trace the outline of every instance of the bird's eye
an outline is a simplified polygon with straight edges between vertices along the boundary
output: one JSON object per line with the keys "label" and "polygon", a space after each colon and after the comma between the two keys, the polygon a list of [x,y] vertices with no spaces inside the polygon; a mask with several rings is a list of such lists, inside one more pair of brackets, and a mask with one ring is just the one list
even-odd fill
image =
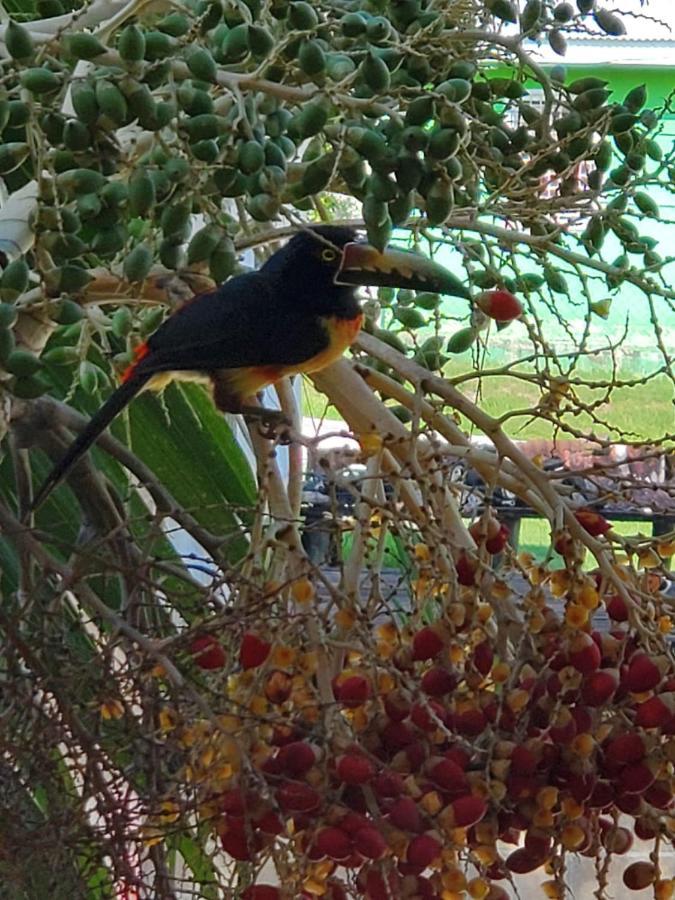
{"label": "bird's eye", "polygon": [[336,258],[336,254],[334,250],[328,249],[323,249],[321,255],[321,257],[324,262],[333,262]]}

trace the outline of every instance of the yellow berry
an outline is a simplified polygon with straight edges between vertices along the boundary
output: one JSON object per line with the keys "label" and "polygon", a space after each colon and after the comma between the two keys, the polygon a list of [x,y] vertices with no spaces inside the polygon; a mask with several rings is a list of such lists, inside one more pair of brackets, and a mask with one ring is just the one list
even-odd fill
{"label": "yellow berry", "polygon": [[465,890],[467,885],[465,874],[459,869],[455,867],[445,869],[442,873],[441,880],[444,888],[452,892],[460,892]]}
{"label": "yellow berry", "polygon": [[294,601],[299,604],[306,604],[312,601],[315,595],[315,590],[311,581],[307,578],[301,578],[294,582],[291,587],[291,596]]}
{"label": "yellow berry", "polygon": [[587,733],[582,733],[575,737],[572,743],[572,752],[586,759],[592,754],[595,747],[595,740],[591,734]]}
{"label": "yellow berry", "polygon": [[586,607],[576,603],[568,604],[565,614],[566,623],[573,628],[580,628],[587,624],[589,616],[589,611]]}
{"label": "yellow berry", "polygon": [[564,827],[560,836],[560,841],[564,848],[571,851],[576,850],[584,844],[586,840],[586,833],[579,825],[573,824],[569,824]]}
{"label": "yellow berry", "polygon": [[549,810],[553,809],[557,805],[559,792],[557,787],[549,785],[541,788],[537,793],[536,798],[537,805],[542,809]]}
{"label": "yellow berry", "polygon": [[425,543],[419,543],[414,546],[414,554],[416,559],[423,562],[428,562],[431,558],[431,552],[429,546]]}
{"label": "yellow berry", "polygon": [[654,885],[654,900],[671,900],[675,895],[675,879],[667,879],[665,880],[658,880]]}
{"label": "yellow berry", "polygon": [[490,893],[491,886],[485,879],[477,877],[468,882],[467,889],[470,896],[474,900],[483,900]]}

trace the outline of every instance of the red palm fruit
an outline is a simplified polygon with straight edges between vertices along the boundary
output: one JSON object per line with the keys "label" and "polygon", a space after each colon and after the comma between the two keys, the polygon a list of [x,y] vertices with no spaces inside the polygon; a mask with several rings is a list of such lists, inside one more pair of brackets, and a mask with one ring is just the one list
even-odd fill
{"label": "red palm fruit", "polygon": [[570,707],[570,712],[575,722],[577,734],[579,734],[592,731],[593,723],[593,718],[590,712],[587,708],[580,706]]}
{"label": "red palm fruit", "polygon": [[389,819],[394,826],[404,831],[413,832],[419,832],[422,828],[422,821],[418,806],[412,798],[408,797],[399,797],[392,805],[389,810]]}
{"label": "red palm fruit", "polygon": [[608,782],[598,781],[595,786],[589,798],[587,799],[586,804],[590,809],[607,809],[612,805],[615,799],[615,790]]}
{"label": "red palm fruit", "polygon": [[488,807],[486,801],[481,797],[474,795],[466,795],[452,801],[451,806],[453,814],[455,827],[469,827],[480,822],[485,815]]}
{"label": "red palm fruit", "polygon": [[399,690],[393,690],[386,694],[383,702],[386,715],[392,722],[399,722],[404,720],[409,714],[411,707],[410,701]]}
{"label": "red palm fruit", "polygon": [[544,859],[535,855],[525,848],[521,848],[514,851],[506,858],[505,863],[508,870],[516,874],[526,874],[532,872],[538,868],[543,864]]}
{"label": "red palm fruit", "polygon": [[315,764],[317,757],[315,750],[309,743],[302,741],[295,741],[282,746],[277,752],[277,757],[282,772],[287,775],[296,778],[304,775]]}
{"label": "red palm fruit", "polygon": [[471,756],[465,749],[455,746],[445,751],[444,757],[451,760],[457,764],[461,769],[466,770],[471,762]]}
{"label": "red palm fruit", "polygon": [[430,696],[442,696],[453,691],[457,684],[457,677],[452,673],[446,669],[436,666],[426,671],[421,679],[420,686],[423,692]]}
{"label": "red palm fruit", "polygon": [[575,511],[574,516],[581,526],[593,537],[604,535],[613,527],[611,523],[598,513],[590,508],[583,508]]}
{"label": "red palm fruit", "polygon": [[491,670],[494,658],[494,652],[491,644],[487,641],[483,641],[474,648],[473,655],[473,663],[477,670],[483,675],[487,675]]}
{"label": "red palm fruit", "polygon": [[660,829],[659,825],[649,819],[640,817],[635,820],[634,825],[635,834],[640,840],[647,841],[651,841],[656,836]]}
{"label": "red palm fruit", "polygon": [[618,595],[612,595],[605,600],[606,610],[609,618],[617,622],[624,622],[628,620],[629,616],[628,606],[623,598]]}
{"label": "red palm fruit", "polygon": [[628,889],[637,891],[646,888],[654,882],[657,872],[656,868],[653,863],[645,861],[640,861],[631,864],[623,871],[623,882]]}
{"label": "red palm fruit", "polygon": [[464,771],[459,765],[450,759],[446,758],[433,758],[427,767],[427,771],[430,778],[435,784],[443,790],[449,792],[465,792],[468,788],[468,782]]}
{"label": "red palm fruit", "polygon": [[462,550],[456,561],[455,566],[458,583],[464,586],[472,586],[475,584],[476,574],[478,567],[478,561],[463,551]]}
{"label": "red palm fruit", "polygon": [[518,775],[529,776],[535,772],[537,764],[537,759],[534,753],[528,748],[524,746],[516,746],[511,753],[511,761],[510,772]]}
{"label": "red palm fruit", "polygon": [[224,649],[214,636],[210,635],[201,635],[193,639],[190,645],[190,653],[194,656],[197,666],[205,670],[211,670],[221,668],[225,665],[226,657]]}
{"label": "red palm fruit", "polygon": [[669,783],[665,781],[656,781],[644,792],[644,800],[651,806],[661,810],[665,810],[672,806],[675,802],[675,797]]}
{"label": "red palm fruit", "polygon": [[351,841],[348,835],[341,829],[337,827],[329,826],[319,830],[314,841],[313,845],[317,852],[319,858],[326,857],[335,860],[344,860],[351,854],[352,850]]}
{"label": "red palm fruit", "polygon": [[433,731],[438,727],[437,720],[442,721],[442,717],[444,713],[443,707],[436,701],[430,701],[425,704],[418,703],[413,705],[410,716],[411,720],[416,727],[423,731]]}
{"label": "red palm fruit", "polygon": [[244,635],[240,646],[239,659],[241,666],[246,670],[260,666],[267,658],[271,649],[271,644],[267,641],[254,634],[249,632]]}
{"label": "red palm fruit", "polygon": [[643,762],[638,762],[626,766],[621,771],[617,779],[617,785],[622,793],[631,794],[641,794],[655,781],[655,774],[650,767]]}
{"label": "red palm fruit", "polygon": [[339,821],[339,827],[348,834],[352,834],[359,830],[372,824],[370,820],[364,815],[354,811],[349,811]]}
{"label": "red palm fruit", "polygon": [[584,677],[581,688],[582,699],[585,704],[592,707],[597,707],[605,705],[615,693],[619,684],[619,674],[617,669],[600,669]]}
{"label": "red palm fruit", "polygon": [[400,774],[394,771],[388,770],[380,773],[373,779],[372,784],[373,789],[377,797],[382,798],[397,798],[404,792],[405,788],[404,780]]}
{"label": "red palm fruit", "polygon": [[604,747],[604,753],[607,760],[623,765],[637,762],[644,758],[646,750],[642,736],[635,732],[631,732],[618,735],[610,739]]}
{"label": "red palm fruit", "polygon": [[426,742],[419,741],[415,741],[405,747],[403,751],[405,757],[407,761],[408,769],[413,772],[418,771],[426,759],[428,754],[427,746]]}
{"label": "red palm fruit", "polygon": [[412,730],[406,723],[398,721],[390,721],[381,731],[381,739],[385,748],[393,754],[403,749],[407,746],[415,741],[415,736]]}
{"label": "red palm fruit", "polygon": [[505,524],[501,524],[496,535],[487,538],[485,545],[486,549],[490,554],[495,555],[501,553],[505,548],[508,543],[510,536],[509,528]]}
{"label": "red palm fruit", "polygon": [[480,293],[475,299],[475,303],[484,314],[498,322],[502,322],[506,323],[518,318],[523,314],[523,307],[519,300],[509,291],[504,289],[495,289]]}
{"label": "red palm fruit", "polygon": [[281,895],[279,888],[269,885],[256,885],[248,887],[244,890],[241,896],[241,900],[280,900]]}
{"label": "red palm fruit", "polygon": [[499,521],[491,515],[485,522],[482,517],[475,521],[469,528],[469,532],[476,543],[480,544],[484,538],[489,539],[496,537],[499,532],[501,526]]}
{"label": "red palm fruit", "polygon": [[337,701],[347,708],[355,708],[363,704],[368,700],[371,691],[369,681],[365,677],[358,675],[353,675],[339,682],[336,686],[334,691]]}
{"label": "red palm fruit", "polygon": [[284,824],[276,812],[272,810],[268,810],[259,817],[254,820],[253,824],[261,833],[268,835],[277,835],[283,833],[285,829]]}
{"label": "red palm fruit", "polygon": [[662,674],[659,667],[653,659],[644,653],[637,653],[632,656],[627,671],[621,679],[622,687],[625,687],[628,691],[637,693],[650,690],[658,685],[662,678]]}
{"label": "red palm fruit", "polygon": [[589,634],[581,633],[574,637],[570,645],[569,658],[569,663],[576,669],[583,674],[588,674],[598,669],[601,662],[601,651],[597,644]]}
{"label": "red palm fruit", "polygon": [[290,696],[293,684],[291,675],[281,670],[276,670],[270,674],[265,684],[264,691],[266,698],[272,703],[276,705],[280,705],[286,701]]}
{"label": "red palm fruit", "polygon": [[419,867],[423,870],[433,862],[440,854],[442,847],[441,843],[433,836],[427,833],[415,836],[408,845],[406,857],[407,862],[414,866]]}
{"label": "red palm fruit", "polygon": [[237,817],[242,817],[248,805],[242,789],[237,787],[226,791],[221,795],[220,800],[221,809],[226,815]]}
{"label": "red palm fruit", "polygon": [[633,839],[631,833],[625,827],[613,827],[613,826],[601,832],[601,841],[606,850],[614,854],[622,854],[627,852],[631,847],[633,843]]}
{"label": "red palm fruit", "polygon": [[417,661],[421,661],[433,659],[440,653],[444,646],[444,642],[442,638],[434,628],[430,626],[425,626],[413,635],[412,646],[413,659]]}
{"label": "red palm fruit", "polygon": [[567,788],[574,799],[577,803],[581,804],[585,803],[592,794],[595,788],[597,781],[597,777],[591,773],[585,774],[575,774],[571,776],[567,783]]}
{"label": "red palm fruit", "polygon": [[576,723],[574,718],[567,708],[563,707],[557,715],[549,730],[549,734],[552,741],[557,744],[565,745],[571,743],[577,733]]}
{"label": "red palm fruit", "polygon": [[653,728],[664,728],[669,724],[672,714],[669,704],[666,703],[664,699],[667,695],[661,695],[650,698],[636,706],[635,724],[646,729]]}
{"label": "red palm fruit", "polygon": [[366,859],[376,860],[381,858],[387,852],[387,844],[384,838],[378,829],[373,825],[367,825],[356,832],[353,839],[354,849]]}
{"label": "red palm fruit", "polygon": [[346,784],[355,785],[360,785],[368,782],[375,776],[375,766],[367,757],[359,753],[353,752],[344,754],[338,759],[336,767],[336,774],[340,781]]}
{"label": "red palm fruit", "polygon": [[533,827],[529,827],[525,834],[525,849],[537,859],[544,860],[549,856],[552,848],[552,836],[541,828]]}
{"label": "red palm fruit", "polygon": [[479,708],[465,710],[454,717],[454,724],[457,731],[461,734],[468,736],[476,736],[482,733],[485,729],[488,723],[484,712]]}
{"label": "red palm fruit", "polygon": [[385,874],[381,873],[378,868],[368,869],[364,867],[359,874],[358,879],[358,885],[364,892],[365,900],[390,900],[400,896],[400,878],[397,873],[390,871]]}
{"label": "red palm fruit", "polygon": [[321,797],[312,787],[305,783],[296,781],[288,781],[279,786],[276,792],[276,797],[280,807],[284,811],[288,812],[309,813],[313,812],[319,808],[321,804]]}
{"label": "red palm fruit", "polygon": [[642,810],[643,806],[642,797],[638,794],[633,794],[617,793],[614,800],[614,804],[620,811],[625,813],[628,815],[637,816]]}
{"label": "red palm fruit", "polygon": [[234,859],[240,861],[250,861],[256,851],[260,847],[252,834],[249,838],[244,818],[228,817],[227,824],[227,829],[221,836],[221,843],[225,852]]}

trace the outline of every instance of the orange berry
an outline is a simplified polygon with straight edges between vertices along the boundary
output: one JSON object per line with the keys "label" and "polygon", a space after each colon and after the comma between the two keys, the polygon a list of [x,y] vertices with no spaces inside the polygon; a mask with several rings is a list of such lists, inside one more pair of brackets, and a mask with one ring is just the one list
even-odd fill
{"label": "orange berry", "polygon": [[477,877],[468,882],[467,889],[469,896],[475,900],[483,900],[489,894],[491,887],[489,883],[484,878]]}
{"label": "orange berry", "polygon": [[589,611],[586,607],[575,603],[569,604],[565,612],[565,619],[567,624],[573,628],[582,628],[588,621],[589,615]]}
{"label": "orange berry", "polygon": [[492,679],[496,683],[504,683],[509,677],[511,670],[508,664],[504,662],[498,662],[493,665],[491,672]]}
{"label": "orange berry", "polygon": [[654,900],[671,900],[675,895],[675,879],[667,879],[665,880],[658,880],[654,885]]}
{"label": "orange berry", "polygon": [[309,603],[315,597],[315,590],[311,581],[307,578],[300,578],[293,583],[291,587],[291,597],[296,603],[303,604]]}
{"label": "orange berry", "polygon": [[537,805],[542,809],[549,810],[553,809],[557,805],[559,792],[557,787],[549,785],[541,788],[537,793],[536,798]]}
{"label": "orange berry", "polygon": [[571,851],[579,849],[586,842],[587,836],[585,831],[579,825],[573,824],[564,826],[560,836],[560,841],[564,848]]}
{"label": "orange berry", "polygon": [[354,609],[345,607],[339,610],[335,616],[335,621],[342,629],[349,630],[354,626],[356,619],[356,613]]}

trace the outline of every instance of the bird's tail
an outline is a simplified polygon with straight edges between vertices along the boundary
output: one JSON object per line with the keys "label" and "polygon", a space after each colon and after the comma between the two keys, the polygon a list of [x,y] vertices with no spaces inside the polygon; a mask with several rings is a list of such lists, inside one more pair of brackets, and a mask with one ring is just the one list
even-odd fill
{"label": "bird's tail", "polygon": [[142,388],[152,376],[151,372],[136,372],[130,374],[91,419],[84,430],[75,439],[59,462],[52,469],[33,501],[32,508],[37,509],[52,491],[86,452],[116,416]]}

